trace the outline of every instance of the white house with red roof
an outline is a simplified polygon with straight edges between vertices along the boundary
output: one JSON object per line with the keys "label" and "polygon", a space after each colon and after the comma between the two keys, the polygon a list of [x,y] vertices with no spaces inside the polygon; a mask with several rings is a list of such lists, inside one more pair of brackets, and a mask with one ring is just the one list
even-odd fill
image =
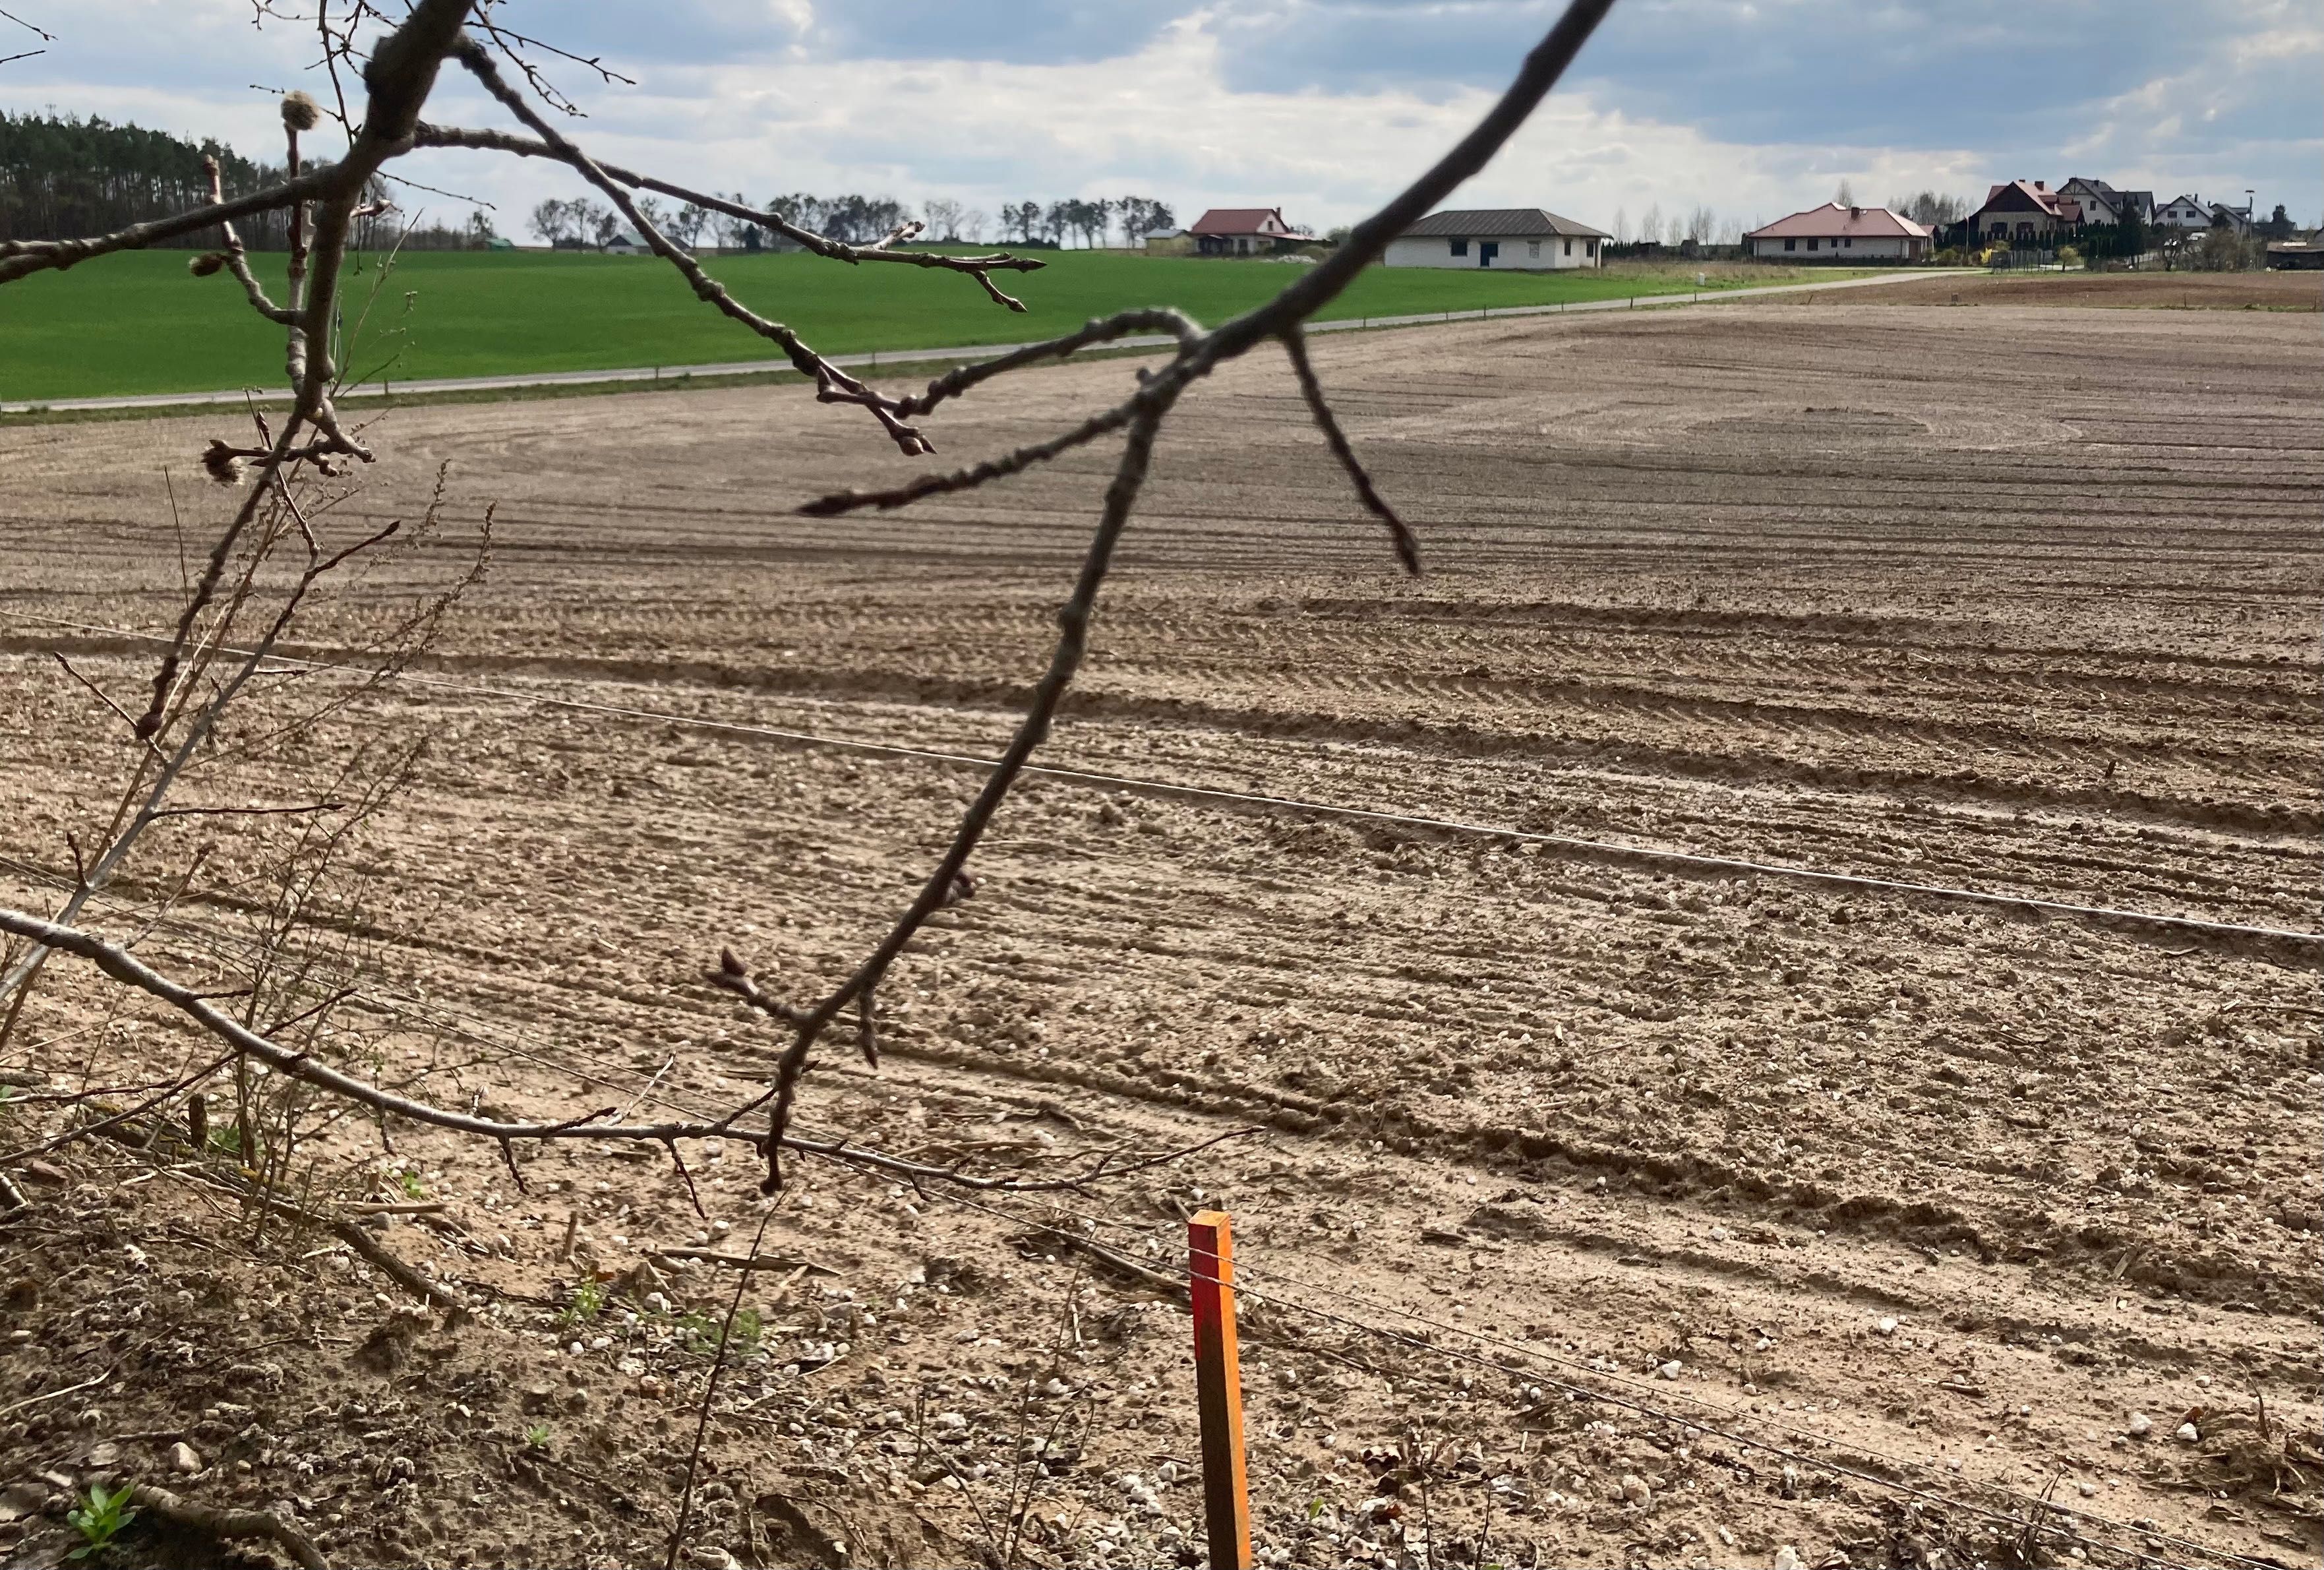
{"label": "white house with red roof", "polygon": [[1750,255],[1789,262],[1845,264],[1860,263],[1908,262],[1926,258],[1932,246],[1930,229],[1884,207],[1843,206],[1836,202],[1787,216],[1744,236]]}
{"label": "white house with red roof", "polygon": [[1279,208],[1208,209],[1187,229],[1200,255],[1244,255],[1263,254],[1287,246],[1314,243],[1315,236],[1296,229],[1285,220]]}

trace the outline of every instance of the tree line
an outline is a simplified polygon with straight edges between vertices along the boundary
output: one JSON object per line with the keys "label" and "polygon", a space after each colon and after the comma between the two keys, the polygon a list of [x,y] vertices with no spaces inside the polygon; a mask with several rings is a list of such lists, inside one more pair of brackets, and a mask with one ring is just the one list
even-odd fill
{"label": "tree line", "polygon": [[[847,244],[872,245],[918,221],[920,243],[957,244],[1013,243],[1023,246],[1103,246],[1116,234],[1134,246],[1148,233],[1175,226],[1173,208],[1157,199],[1137,196],[1101,199],[1069,199],[1046,203],[1029,200],[1002,206],[997,217],[948,198],[928,199],[916,211],[891,198],[852,194],[828,198],[798,192],[756,200],[738,191],[727,199],[734,205],[776,215],[789,223]],[[783,248],[788,245],[766,226],[690,203],[673,205],[641,196],[636,205],[653,226],[691,251],[707,245],[748,252]],[[588,199],[549,199],[537,203],[527,218],[531,236],[557,248],[604,248],[627,234],[627,222],[611,206]]]}
{"label": "tree line", "polygon": [[[249,161],[213,138],[194,142],[169,134],[90,117],[86,119],[0,113],[0,239],[46,240],[106,233],[201,206],[209,199],[206,157],[218,161],[222,193],[230,199],[281,181],[285,169]],[[490,217],[479,209],[462,225],[413,227],[394,213],[361,220],[358,245],[368,250],[399,244],[408,249],[482,248],[493,236]],[[288,249],[288,212],[269,210],[236,221],[236,232],[254,252]],[[157,242],[173,248],[208,249],[220,243],[219,232],[209,229]],[[371,195],[384,199],[389,190],[383,181]]]}

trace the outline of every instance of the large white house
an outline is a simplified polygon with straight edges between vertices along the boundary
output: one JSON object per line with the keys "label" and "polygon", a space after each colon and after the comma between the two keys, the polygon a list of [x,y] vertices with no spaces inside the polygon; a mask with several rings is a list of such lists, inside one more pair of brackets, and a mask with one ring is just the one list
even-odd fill
{"label": "large white house", "polygon": [[1860,262],[1919,260],[1928,254],[1931,230],[1883,207],[1841,206],[1835,202],[1791,215],[1744,236],[1753,256],[1800,263],[1849,263]]}
{"label": "large white house", "polygon": [[1442,211],[1421,219],[1388,244],[1383,261],[1388,266],[1551,271],[1600,266],[1600,244],[1610,237],[1601,231],[1538,208]]}

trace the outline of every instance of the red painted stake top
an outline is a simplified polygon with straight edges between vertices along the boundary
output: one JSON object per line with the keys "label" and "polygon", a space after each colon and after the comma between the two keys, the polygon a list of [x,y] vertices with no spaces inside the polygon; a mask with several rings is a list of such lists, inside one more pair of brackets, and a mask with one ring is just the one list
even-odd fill
{"label": "red painted stake top", "polygon": [[1225,1212],[1207,1211],[1194,1215],[1189,1224],[1191,1305],[1194,1323],[1207,1541],[1211,1570],[1250,1570],[1254,1564],[1250,1528],[1238,1347],[1235,1325],[1231,1219]]}

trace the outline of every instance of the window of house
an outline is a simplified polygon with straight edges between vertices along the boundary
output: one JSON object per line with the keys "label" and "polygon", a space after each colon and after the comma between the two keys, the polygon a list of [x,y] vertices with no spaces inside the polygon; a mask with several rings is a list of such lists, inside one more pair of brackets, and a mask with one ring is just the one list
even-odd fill
{"label": "window of house", "polygon": [[1563,255],[1570,257],[1572,254],[1572,244],[1571,239],[1566,239],[1563,243]]}
{"label": "window of house", "polygon": [[1529,259],[1539,259],[1541,255],[1541,243],[1537,241],[1530,241],[1527,245],[1528,255]]}
{"label": "window of house", "polygon": [[1791,237],[1785,237],[1783,243],[1784,251],[1789,252],[1796,250],[1797,239]]}
{"label": "window of house", "polygon": [[1466,256],[1468,253],[1469,242],[1464,238],[1456,238],[1449,240],[1450,254],[1457,257]]}
{"label": "window of house", "polygon": [[1820,245],[1819,237],[1810,236],[1807,242],[1807,249],[1812,252],[1818,251]]}
{"label": "window of house", "polygon": [[1848,248],[1852,248],[1853,245],[1853,237],[1843,237],[1840,243],[1843,247]]}

